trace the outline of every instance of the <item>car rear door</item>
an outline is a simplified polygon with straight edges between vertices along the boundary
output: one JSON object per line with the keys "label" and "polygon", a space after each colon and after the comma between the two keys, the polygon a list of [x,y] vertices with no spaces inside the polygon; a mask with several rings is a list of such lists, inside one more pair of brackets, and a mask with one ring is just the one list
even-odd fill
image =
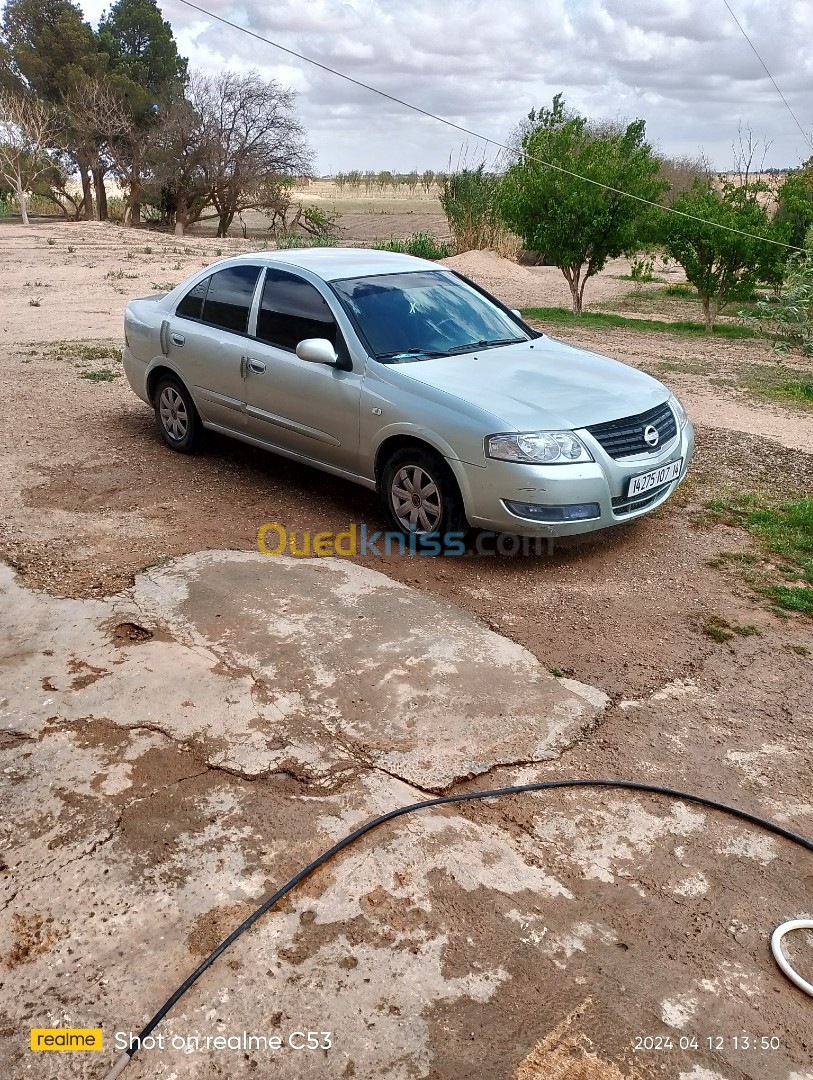
{"label": "car rear door", "polygon": [[205,421],[226,431],[245,432],[247,425],[245,391],[245,359],[249,321],[255,291],[261,272],[260,265],[240,264],[213,273],[194,286],[180,301],[166,333],[167,354],[174,362],[188,386]]}
{"label": "car rear door", "polygon": [[[291,271],[268,266],[261,287],[253,341],[247,342],[246,404],[248,432],[265,443],[355,474],[359,468],[359,414],[363,371],[343,369],[353,363],[326,294],[312,282]],[[342,358],[336,366],[301,361],[294,352],[298,343],[307,338],[327,338]]]}

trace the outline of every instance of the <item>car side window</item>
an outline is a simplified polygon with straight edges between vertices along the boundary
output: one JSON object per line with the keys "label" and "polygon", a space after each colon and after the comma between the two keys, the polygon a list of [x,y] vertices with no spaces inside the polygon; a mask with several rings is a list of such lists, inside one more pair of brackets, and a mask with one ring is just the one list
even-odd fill
{"label": "car side window", "polygon": [[273,268],[267,269],[259,310],[257,325],[257,337],[266,343],[293,351],[300,342],[307,338],[325,338],[338,348],[338,329],[333,315],[326,301],[312,284],[294,274]]}
{"label": "car side window", "polygon": [[211,278],[207,277],[200,282],[184,296],[177,306],[175,315],[194,320],[201,320],[204,302]]}
{"label": "car side window", "polygon": [[214,273],[209,280],[209,285],[203,305],[202,321],[209,325],[237,333],[246,334],[248,327],[248,320],[254,291],[261,267],[241,264]]}

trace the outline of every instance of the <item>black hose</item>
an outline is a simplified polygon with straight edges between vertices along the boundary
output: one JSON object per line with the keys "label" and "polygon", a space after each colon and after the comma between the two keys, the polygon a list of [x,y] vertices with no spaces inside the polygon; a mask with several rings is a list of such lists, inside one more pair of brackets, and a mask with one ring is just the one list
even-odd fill
{"label": "black hose", "polygon": [[231,933],[221,943],[177,989],[141,1030],[133,1046],[124,1053],[108,1077],[117,1076],[128,1060],[134,1056],[142,1043],[174,1006],[231,944],[300,883],[336,855],[372,830],[394,819],[416,811],[438,806],[559,788],[592,787],[616,788],[650,793],[691,802],[726,813],[776,834],[813,852],[813,841],[759,816],[711,799],[660,786],[621,780],[603,779],[569,779],[548,781],[438,797],[400,807],[369,821],[338,842],[301,870],[284,885],[268,898]]}

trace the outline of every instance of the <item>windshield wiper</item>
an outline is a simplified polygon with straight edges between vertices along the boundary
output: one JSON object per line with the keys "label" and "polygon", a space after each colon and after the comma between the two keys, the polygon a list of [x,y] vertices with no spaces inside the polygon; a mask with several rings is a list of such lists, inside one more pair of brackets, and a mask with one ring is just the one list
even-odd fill
{"label": "windshield wiper", "polygon": [[439,350],[435,351],[420,349],[401,350],[375,355],[379,361],[396,360],[407,360],[423,358],[439,358],[485,348],[495,347],[518,343],[527,340],[524,338],[507,338],[503,339],[486,339],[452,347],[446,350]]}
{"label": "windshield wiper", "polygon": [[453,347],[445,351],[442,355],[452,355],[474,350],[508,345],[522,342],[526,340],[525,338],[506,338],[504,339],[487,339],[469,343],[462,345]]}
{"label": "windshield wiper", "polygon": [[408,350],[400,350],[384,353],[375,354],[378,361],[400,359],[412,359],[427,356],[435,356],[439,354],[431,353],[421,349],[412,349]]}

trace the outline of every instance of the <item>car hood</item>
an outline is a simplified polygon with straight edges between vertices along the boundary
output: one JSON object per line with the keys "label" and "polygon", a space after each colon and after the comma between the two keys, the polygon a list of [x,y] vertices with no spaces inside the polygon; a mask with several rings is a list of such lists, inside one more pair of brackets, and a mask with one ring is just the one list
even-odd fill
{"label": "car hood", "polygon": [[533,341],[454,356],[423,360],[398,366],[399,374],[469,402],[503,422],[504,427],[520,430],[548,430],[581,428],[646,411],[667,399],[668,390],[651,376],[613,359],[543,336]]}

